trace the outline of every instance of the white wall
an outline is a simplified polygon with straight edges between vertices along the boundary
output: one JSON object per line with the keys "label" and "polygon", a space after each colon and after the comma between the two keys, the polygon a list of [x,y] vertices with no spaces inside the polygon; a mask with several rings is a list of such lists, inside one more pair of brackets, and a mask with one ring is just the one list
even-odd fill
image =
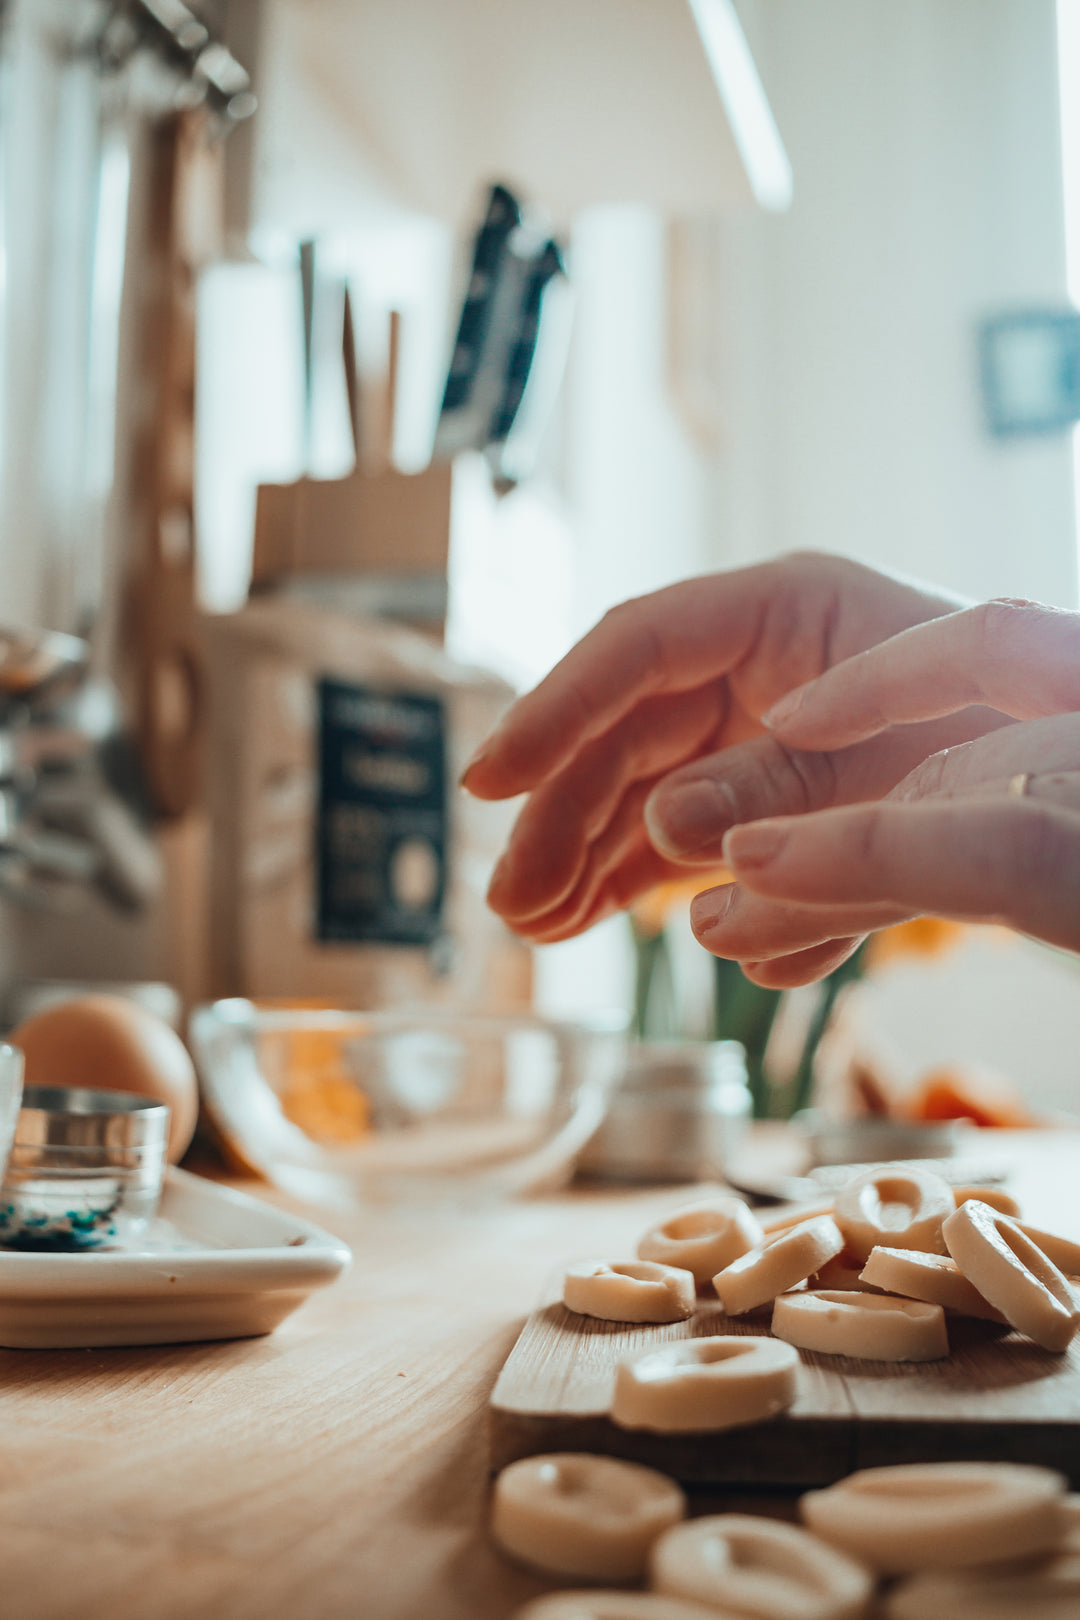
{"label": "white wall", "polygon": [[563,479],[573,522],[577,567],[576,633],[580,634],[612,604],[628,596],[655,589],[709,567],[708,463],[688,436],[668,394],[665,237],[662,221],[649,210],[633,207],[592,209],[580,218],[573,235],[571,270],[577,293],[576,328],[564,403],[565,458]]}
{"label": "white wall", "polygon": [[1065,435],[1034,443],[994,443],[982,425],[976,386],[975,322],[1005,306],[1064,302],[1066,291],[1053,0],[904,0],[900,5],[841,0],[740,0],[740,10],[794,170],[795,201],[788,216],[755,218],[726,227],[727,269],[720,313],[730,361],[725,401],[729,444],[713,476],[711,542],[716,565],[796,546],[823,547],[928,577],[979,596],[1021,594],[1076,605],[1076,562],[1069,441]]}

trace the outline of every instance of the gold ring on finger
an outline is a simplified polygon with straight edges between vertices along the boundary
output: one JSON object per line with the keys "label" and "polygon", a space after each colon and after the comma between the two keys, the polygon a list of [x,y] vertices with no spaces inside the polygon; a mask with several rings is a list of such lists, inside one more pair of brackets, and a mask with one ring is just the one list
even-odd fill
{"label": "gold ring on finger", "polygon": [[1024,797],[1027,793],[1032,774],[1025,771],[1012,776],[1008,783],[1007,791],[1011,796]]}

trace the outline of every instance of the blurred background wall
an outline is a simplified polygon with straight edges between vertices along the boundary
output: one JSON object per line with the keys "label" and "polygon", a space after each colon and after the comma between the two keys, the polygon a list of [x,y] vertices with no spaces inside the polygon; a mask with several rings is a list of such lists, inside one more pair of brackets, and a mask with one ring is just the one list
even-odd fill
{"label": "blurred background wall", "polygon": [[783,216],[760,216],[727,227],[727,318],[732,366],[726,416],[730,442],[712,478],[709,527],[723,554],[753,557],[790,545],[820,546],[936,580],[977,597],[1008,593],[1076,604],[1076,547],[1069,436],[1027,443],[994,441],[986,430],[977,385],[975,333],[978,320],[1012,305],[1058,306],[1068,299],[1054,5],[1001,0],[868,6],[849,0],[758,0],[743,12],[796,175],[792,208]]}
{"label": "blurred background wall", "polygon": [[[698,569],[801,545],[826,547],[935,578],[976,596],[1007,591],[1072,603],[1077,571],[1069,437],[1020,444],[996,443],[985,430],[976,385],[975,323],[1005,306],[1060,304],[1067,296],[1055,16],[1053,0],[908,0],[904,6],[867,6],[859,0],[741,0],[738,8],[796,175],[789,212],[737,214],[677,229],[635,206],[593,209],[574,220],[572,254],[578,302],[569,384],[548,459],[549,483],[563,499],[574,552],[567,638],[616,597]],[[319,232],[329,261],[360,283],[377,365],[380,305],[404,304],[409,378],[396,432],[403,461],[422,459],[430,442],[466,233],[401,205],[353,107],[322,102],[313,62],[339,9],[320,0],[234,0],[218,8],[246,42],[258,18],[262,114],[235,142],[247,142],[248,184],[228,249],[249,332],[204,332],[200,387],[217,415],[202,447],[207,488],[231,461],[241,483],[296,461],[299,340],[283,269],[301,232]],[[15,617],[73,617],[61,585],[69,530],[48,515],[65,475],[40,471],[43,454],[73,456],[58,359],[81,314],[61,285],[80,249],[78,122],[90,101],[88,62],[59,59],[47,43],[63,18],[100,12],[90,0],[7,0],[4,134],[5,292],[0,566]],[[205,507],[202,568],[221,603],[241,593],[249,514]],[[252,472],[243,410],[258,396],[262,465]],[[83,546],[80,567],[98,591],[101,569]],[[123,161],[114,159],[112,193],[123,191]],[[68,143],[61,183],[50,167]],[[237,365],[247,343],[261,367]]]}
{"label": "blurred background wall", "polygon": [[[975,596],[1010,593],[1069,603],[1076,599],[1075,525],[1070,437],[1004,444],[986,432],[977,385],[977,322],[1007,307],[1062,304],[1067,295],[1055,8],[1051,0],[912,0],[903,6],[866,6],[859,0],[742,0],[739,10],[796,176],[789,212],[745,212],[675,226],[636,206],[593,208],[574,219],[571,250],[577,305],[569,378],[549,452],[544,500],[560,509],[567,538],[546,540],[570,575],[563,623],[538,653],[579,633],[610,602],[678,576],[799,546],[822,547],[936,579]],[[398,413],[401,452],[422,457],[430,437],[461,253],[447,224],[400,210],[355,109],[325,107],[281,163],[282,121],[304,94],[297,69],[317,51],[321,5],[275,0],[265,38],[267,127],[257,130],[253,234],[266,261],[290,251],[298,230],[319,231],[328,251],[378,303],[396,293],[412,314],[410,387]],[[326,177],[322,187],[308,186],[307,135]],[[225,551],[244,551],[239,531],[213,547],[223,576]],[[279,380],[280,412],[291,409],[297,393]],[[523,639],[510,615],[504,657]],[[351,151],[352,180],[342,179],[340,151]],[[281,344],[296,340],[281,320]]]}

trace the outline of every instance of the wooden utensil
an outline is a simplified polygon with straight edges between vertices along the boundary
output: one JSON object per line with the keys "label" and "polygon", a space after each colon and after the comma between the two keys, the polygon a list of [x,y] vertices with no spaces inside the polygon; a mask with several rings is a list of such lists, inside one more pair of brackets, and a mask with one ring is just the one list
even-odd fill
{"label": "wooden utensil", "polygon": [[370,455],[361,456],[360,412],[350,304],[346,297],[343,350],[347,391],[356,451],[355,470],[337,480],[304,476],[289,484],[260,485],[257,495],[252,575],[252,591],[267,591],[294,577],[308,575],[446,575],[450,538],[452,472],[449,464],[434,464],[414,475],[403,474],[391,464],[392,432],[400,341],[400,316],[391,314],[388,370],[378,440]]}
{"label": "wooden utensil", "polygon": [[142,279],[144,286],[138,360],[146,397],[136,452],[133,491],[133,541],[127,614],[139,750],[155,812],[162,818],[178,818],[198,800],[201,782],[203,688],[197,626],[194,522],[195,276],[209,227],[206,216],[212,209],[212,173],[218,160],[203,112],[180,112],[160,120],[149,136],[148,221]]}

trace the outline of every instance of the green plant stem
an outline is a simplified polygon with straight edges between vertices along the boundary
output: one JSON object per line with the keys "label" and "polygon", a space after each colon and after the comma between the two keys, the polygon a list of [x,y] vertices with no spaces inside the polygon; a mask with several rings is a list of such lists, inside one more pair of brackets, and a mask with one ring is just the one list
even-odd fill
{"label": "green plant stem", "polygon": [[669,1037],[675,1033],[674,985],[667,937],[663,930],[655,934],[644,933],[635,927],[633,933],[635,952],[635,983],[633,1011],[630,1026],[631,1034],[638,1039]]}
{"label": "green plant stem", "polygon": [[793,1077],[783,1090],[775,1093],[767,1084],[764,1068],[765,1053],[783,993],[756,985],[746,978],[738,964],[717,958],[714,967],[714,1039],[737,1039],[745,1048],[748,1084],[755,1118],[787,1118],[808,1104],[812,1093],[814,1056],[831,1018],[838,997],[844,986],[861,976],[864,946],[860,946],[851,957],[824,980]]}
{"label": "green plant stem", "polygon": [[788,1105],[784,1111],[784,1117],[788,1117],[809,1105],[812,1093],[814,1061],[817,1049],[832,1016],[838,996],[845,986],[858,978],[862,970],[862,959],[865,948],[865,941],[850,957],[830,974],[822,983],[822,993],[812,1019],[798,1064],[788,1089]]}
{"label": "green plant stem", "polygon": [[762,1118],[768,1115],[768,1094],[763,1067],[765,1051],[781,998],[781,992],[756,985],[747,979],[738,963],[716,958],[714,972],[713,1037],[718,1040],[732,1039],[741,1043],[746,1054],[747,1076],[754,1117]]}

